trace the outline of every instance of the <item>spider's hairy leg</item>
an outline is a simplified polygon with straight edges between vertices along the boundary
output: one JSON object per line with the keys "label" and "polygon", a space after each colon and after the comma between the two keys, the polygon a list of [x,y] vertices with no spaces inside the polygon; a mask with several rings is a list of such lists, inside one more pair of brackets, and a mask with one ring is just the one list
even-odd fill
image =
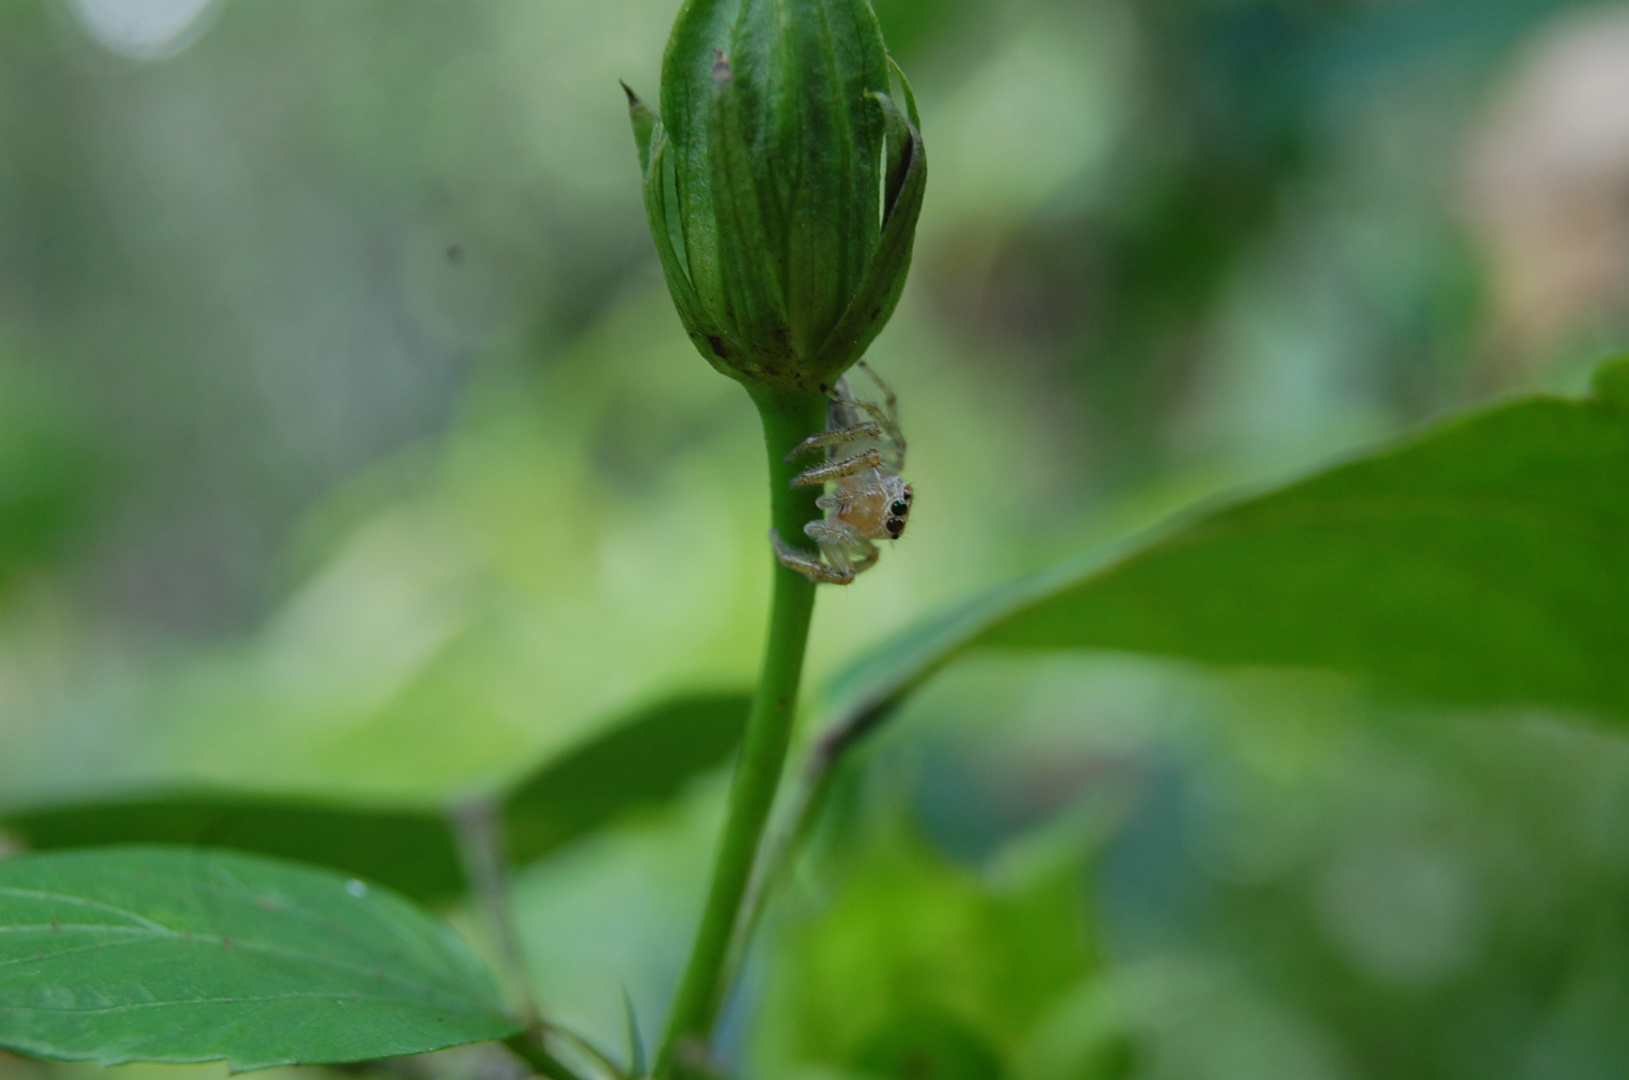
{"label": "spider's hairy leg", "polygon": [[873,469],[880,469],[883,464],[880,452],[874,448],[860,454],[806,470],[791,481],[792,486],[818,486],[828,482],[860,474]]}
{"label": "spider's hairy leg", "polygon": [[848,392],[846,380],[827,396],[850,409],[868,414],[887,436],[887,441],[892,443],[895,470],[902,468],[907,444],[898,422],[897,396],[883,379],[867,364],[862,360],[857,362],[857,366],[862,367],[884,394],[884,405],[880,406],[873,402],[853,398]]}
{"label": "spider's hairy leg", "polygon": [[891,436],[897,428],[885,409],[873,402],[851,397],[835,390],[830,392],[832,400],[849,409],[862,411],[872,417],[877,425]]}
{"label": "spider's hairy leg", "polygon": [[829,519],[809,522],[805,527],[805,533],[816,541],[829,564],[839,573],[847,575],[850,579],[874,565],[880,556],[880,551],[874,543],[840,520]]}
{"label": "spider's hairy leg", "polygon": [[888,384],[862,359],[856,363],[874,382],[884,395],[884,406],[889,417],[897,422],[897,397]]}
{"label": "spider's hairy leg", "polygon": [[867,422],[852,426],[830,430],[810,436],[786,456],[785,460],[789,462],[810,451],[817,449],[836,446],[866,439],[881,439],[885,431],[877,422]]}
{"label": "spider's hairy leg", "polygon": [[821,495],[816,501],[816,505],[820,510],[829,512],[835,510],[841,511],[851,505],[856,494],[864,494],[870,489],[864,489],[860,492],[845,492],[839,489],[829,493]]}
{"label": "spider's hairy leg", "polygon": [[866,571],[876,564],[880,557],[880,550],[877,545],[869,540],[863,539],[858,543],[862,553],[851,562],[852,574],[857,575]]}
{"label": "spider's hairy leg", "polygon": [[852,583],[855,574],[852,570],[845,575],[828,566],[814,555],[788,546],[781,539],[777,531],[772,528],[770,535],[778,561],[784,566],[818,583],[845,585]]}

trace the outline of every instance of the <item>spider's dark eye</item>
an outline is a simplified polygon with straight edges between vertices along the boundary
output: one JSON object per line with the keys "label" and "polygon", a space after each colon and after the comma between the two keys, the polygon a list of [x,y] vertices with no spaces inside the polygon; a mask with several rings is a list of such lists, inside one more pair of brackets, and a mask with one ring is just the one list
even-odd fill
{"label": "spider's dark eye", "polygon": [[885,526],[891,536],[895,538],[899,537],[903,530],[905,525],[904,521],[897,517],[888,519]]}
{"label": "spider's dark eye", "polygon": [[908,512],[909,506],[907,502],[900,500],[894,502],[890,508],[890,512],[897,517],[902,517]]}
{"label": "spider's dark eye", "polygon": [[903,497],[906,502],[909,502],[913,497],[913,490],[910,486],[906,486],[903,491]]}

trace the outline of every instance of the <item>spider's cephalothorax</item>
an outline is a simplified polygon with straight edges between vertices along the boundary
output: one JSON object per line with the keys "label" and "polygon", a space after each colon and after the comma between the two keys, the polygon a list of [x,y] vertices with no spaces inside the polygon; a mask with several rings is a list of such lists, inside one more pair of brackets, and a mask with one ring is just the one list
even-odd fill
{"label": "spider's cephalothorax", "polygon": [[862,360],[859,364],[884,392],[884,405],[854,399],[844,378],[830,391],[827,430],[807,439],[788,455],[788,462],[812,450],[824,449],[827,460],[792,479],[793,486],[831,486],[816,502],[826,515],[805,525],[804,532],[819,546],[819,555],[790,547],[772,530],[772,539],[778,559],[784,565],[818,583],[847,584],[877,562],[880,553],[875,540],[900,538],[907,524],[913,498],[912,488],[901,479],[906,443],[898,425],[896,396]]}

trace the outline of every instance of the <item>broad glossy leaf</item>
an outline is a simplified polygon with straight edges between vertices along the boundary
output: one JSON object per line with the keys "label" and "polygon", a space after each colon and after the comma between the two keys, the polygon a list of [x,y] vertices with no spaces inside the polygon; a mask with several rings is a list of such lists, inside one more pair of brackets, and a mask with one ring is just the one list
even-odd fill
{"label": "broad glossy leaf", "polygon": [[[0,830],[38,851],[121,843],[156,843],[230,848],[309,862],[373,880],[421,901],[442,901],[463,893],[466,883],[455,833],[445,813],[435,807],[385,806],[202,790],[180,791],[50,807],[21,808],[0,814]],[[562,844],[602,826],[628,810],[668,799],[691,777],[723,764],[739,741],[749,701],[744,694],[718,694],[670,699],[614,726],[576,748],[546,762],[512,786],[502,799],[512,861],[521,866],[544,857]]]}
{"label": "broad glossy leaf", "polygon": [[457,1044],[506,1037],[516,1031],[486,970],[449,928],[387,891],[330,872],[236,853],[157,847],[126,847],[22,856],[0,862],[0,1046],[61,1060],[196,1062],[226,1059],[235,1070],[299,1063],[345,1062],[419,1053]]}
{"label": "broad glossy leaf", "polygon": [[1187,658],[1217,664],[1311,667],[1339,671],[1451,704],[1552,706],[1629,717],[1629,383],[1629,358],[1602,366],[1590,398],[1527,397],[1447,419],[1408,439],[1272,491],[1196,513],[1141,538],[994,591],[915,626],[838,677],[828,696],[850,718],[877,714],[958,653],[973,648],[1120,650]]}

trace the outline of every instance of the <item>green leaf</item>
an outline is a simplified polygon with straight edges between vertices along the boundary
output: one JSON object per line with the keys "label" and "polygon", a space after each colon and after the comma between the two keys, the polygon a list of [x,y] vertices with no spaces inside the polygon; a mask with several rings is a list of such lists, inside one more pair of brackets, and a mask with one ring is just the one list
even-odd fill
{"label": "green leaf", "polygon": [[[682,257],[697,304],[696,321],[709,335],[727,334],[730,325],[721,304],[723,270],[717,253],[718,243],[712,219],[711,173],[707,142],[715,43],[726,39],[739,5],[731,0],[688,0],[677,17],[664,59],[660,98],[660,117],[674,174],[674,206],[670,214],[680,229]],[[673,281],[666,257],[663,264]],[[651,231],[658,233],[654,216]],[[659,251],[663,237],[656,235]],[[647,209],[652,200],[647,192]]]}
{"label": "green leaf", "polygon": [[454,835],[445,815],[438,808],[380,807],[210,790],[185,790],[144,796],[14,811],[0,816],[0,827],[31,849],[41,851],[112,844],[143,843],[224,847],[313,863],[363,877],[420,900],[440,900],[463,893],[465,880]]}
{"label": "green leaf", "polygon": [[877,715],[957,654],[972,648],[1122,650],[1225,664],[1307,667],[1343,672],[1438,701],[1468,705],[1547,705],[1629,717],[1629,391],[1629,357],[1602,367],[1590,399],[1532,396],[1448,419],[1394,445],[1280,488],[1186,517],[1139,539],[993,591],[916,625],[835,679],[829,697],[850,718]]}
{"label": "green leaf", "polygon": [[[924,198],[927,175],[925,148],[914,120],[904,123],[890,97],[878,94],[882,109],[891,122],[901,122],[908,139],[902,142],[898,153],[891,160],[887,179],[888,211],[877,245],[854,296],[819,351],[820,362],[835,370],[844,370],[859,359],[888,322],[902,294],[913,253],[915,233]],[[914,98],[907,98],[911,116],[915,114]]]}
{"label": "green leaf", "polygon": [[656,117],[654,113],[624,81],[621,85],[628,102],[631,124],[639,157],[642,172],[648,174],[650,166],[650,148]]}
{"label": "green leaf", "polygon": [[0,862],[0,1046],[60,1060],[198,1062],[226,1059],[234,1070],[304,1063],[348,1062],[419,1053],[458,1044],[506,1037],[516,1031],[487,972],[450,929],[388,892],[329,872],[230,852],[134,846],[18,857]]}
{"label": "green leaf", "polygon": [[[467,888],[455,833],[441,808],[355,805],[278,796],[195,790],[48,807],[21,808],[0,814],[0,829],[30,848],[39,851],[120,843],[154,843],[224,847],[310,862],[373,880],[421,901],[443,901],[460,895]],[[694,776],[723,764],[739,741],[749,700],[744,694],[713,694],[672,699],[650,708],[540,766],[510,788],[502,800],[512,862],[521,866],[545,857],[560,846],[606,824],[630,809],[667,800]]]}
{"label": "green leaf", "polygon": [[784,335],[788,314],[782,278],[775,270],[785,262],[783,247],[771,241],[771,227],[779,223],[760,204],[750,138],[743,128],[744,94],[726,61],[720,59],[716,65],[708,117],[709,164],[718,257],[722,266],[723,306],[729,324],[747,342],[772,342]]}
{"label": "green leaf", "polygon": [[741,740],[749,704],[746,694],[719,694],[667,701],[555,760],[513,788],[504,800],[504,820],[512,861],[518,865],[529,863],[637,806],[665,801],[677,793],[689,779],[724,764]]}
{"label": "green leaf", "polygon": [[644,195],[650,228],[673,302],[688,336],[701,353],[721,372],[728,373],[729,367],[720,365],[739,350],[721,328],[711,328],[692,280],[688,253],[676,210],[677,199],[671,144],[659,119],[654,122],[647,151],[650,155],[644,187]]}

